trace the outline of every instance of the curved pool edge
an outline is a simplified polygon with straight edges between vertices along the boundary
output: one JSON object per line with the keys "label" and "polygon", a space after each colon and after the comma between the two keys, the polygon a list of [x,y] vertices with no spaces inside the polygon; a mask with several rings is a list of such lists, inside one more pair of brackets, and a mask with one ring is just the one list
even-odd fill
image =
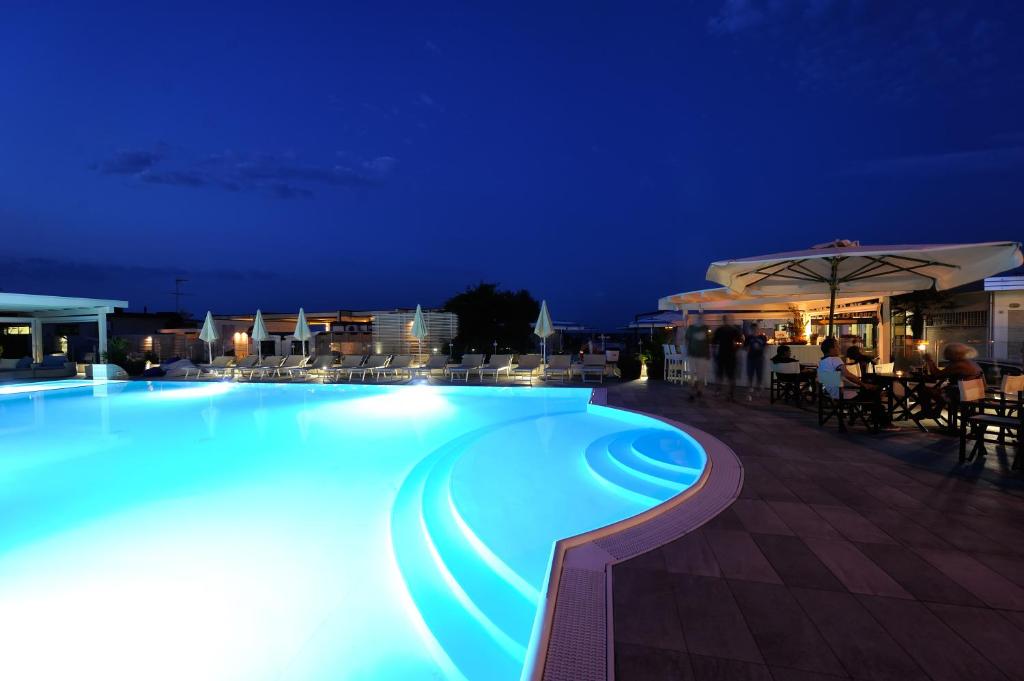
{"label": "curved pool edge", "polygon": [[[654,414],[616,407],[620,411],[642,415],[675,427],[691,437],[704,449],[707,459],[704,471],[694,484],[676,496],[642,513],[595,530],[556,541],[522,676],[523,681],[605,681],[613,678],[614,662],[612,603],[612,566],[668,543],[698,528],[727,508],[739,495],[743,481],[743,467],[734,451],[720,440],[700,429]],[[604,391],[595,390],[591,403],[606,405]]]}

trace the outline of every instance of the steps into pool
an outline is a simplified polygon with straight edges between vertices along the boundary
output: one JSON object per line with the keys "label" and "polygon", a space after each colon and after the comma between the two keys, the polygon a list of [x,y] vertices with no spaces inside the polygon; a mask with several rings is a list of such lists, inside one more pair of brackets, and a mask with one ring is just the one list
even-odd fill
{"label": "steps into pool", "polygon": [[[401,485],[392,514],[392,545],[401,575],[420,618],[451,664],[468,679],[518,680],[532,631],[539,593],[487,546],[486,540],[476,535],[461,515],[452,495],[452,474],[459,459],[473,448],[475,442],[500,430],[503,437],[515,438],[517,429],[536,428],[533,416],[483,428],[452,440],[420,461]],[[670,498],[692,484],[700,472],[693,444],[674,431],[641,428],[599,438],[588,445],[582,455],[588,469],[615,494],[633,495],[648,506]]]}

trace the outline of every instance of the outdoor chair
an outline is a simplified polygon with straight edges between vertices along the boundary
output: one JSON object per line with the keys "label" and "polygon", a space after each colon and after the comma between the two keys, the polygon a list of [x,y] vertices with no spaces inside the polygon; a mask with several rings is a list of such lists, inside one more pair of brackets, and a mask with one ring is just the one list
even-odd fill
{"label": "outdoor chair", "polygon": [[360,374],[360,380],[365,381],[366,374],[387,366],[390,355],[370,355],[365,362],[358,366],[352,368],[339,370],[339,374],[346,374],[349,381],[353,380],[356,374]]}
{"label": "outdoor chair", "polygon": [[414,358],[412,355],[399,355],[394,357],[384,366],[371,369],[371,372],[375,380],[390,376],[397,378],[404,374],[410,378],[412,377],[412,370],[411,365]]}
{"label": "outdoor chair", "polygon": [[892,374],[894,370],[894,363],[890,362],[888,363],[883,363],[875,364],[873,369],[874,373],[879,374]]}
{"label": "outdoor chair", "polygon": [[266,357],[249,371],[249,380],[263,379],[274,375],[286,360],[286,356],[270,356]]}
{"label": "outdoor chair", "polygon": [[493,375],[496,384],[499,376],[502,372],[509,376],[512,369],[512,362],[513,356],[508,354],[501,355],[492,355],[487,363],[477,368],[477,372],[481,382],[483,382],[485,376]]}
{"label": "outdoor chair", "polygon": [[332,352],[326,354],[317,356],[308,364],[302,368],[301,373],[307,377],[317,377],[323,380],[329,376],[332,368],[336,361],[336,359]]}
{"label": "outdoor chair", "polygon": [[309,362],[309,357],[301,355],[288,355],[278,367],[271,372],[267,372],[274,377],[281,377],[286,374],[289,379],[297,374],[301,374]]}
{"label": "outdoor chair", "polygon": [[340,363],[327,369],[327,374],[332,376],[335,382],[339,381],[343,374],[350,376],[350,371],[361,366],[365,359],[365,355],[346,355],[341,358]]}
{"label": "outdoor chair", "polygon": [[449,364],[445,369],[448,376],[449,380],[454,382],[460,376],[468,383],[470,373],[480,367],[484,364],[484,355],[480,354],[465,354],[459,364]]}
{"label": "outdoor chair", "polygon": [[[837,419],[839,432],[846,432],[846,423],[853,425],[859,421],[865,425],[869,431],[877,431],[878,425],[873,416],[874,403],[858,397],[858,390],[844,386],[842,371],[819,371],[817,378],[818,384],[818,425],[822,426],[833,417]],[[832,397],[830,390],[836,391],[838,397]]]}
{"label": "outdoor chair", "polygon": [[789,402],[799,406],[802,396],[800,391],[801,383],[801,369],[798,362],[790,362],[788,363],[773,363],[770,380],[770,403],[773,404],[777,401]]}
{"label": "outdoor chair", "polygon": [[582,382],[586,383],[588,378],[596,376],[598,378],[597,382],[603,383],[603,379],[605,374],[606,362],[605,356],[602,352],[601,354],[585,354],[583,358],[583,362],[579,365],[578,370]]}
{"label": "outdoor chair", "polygon": [[204,375],[211,376],[223,376],[234,364],[235,357],[230,356],[217,356],[211,363],[197,365],[186,369],[184,375],[186,379],[194,372],[196,379]]}
{"label": "outdoor chair", "polygon": [[511,371],[514,382],[523,379],[532,384],[533,377],[538,375],[541,370],[543,358],[542,354],[527,354],[519,356],[517,365]]}
{"label": "outdoor chair", "polygon": [[556,379],[563,382],[569,380],[571,375],[572,359],[572,355],[553,355],[548,358],[548,362],[543,371],[543,376],[545,380]]}
{"label": "outdoor chair", "polygon": [[684,376],[685,357],[675,344],[663,344],[664,360],[664,374],[666,382],[675,383],[682,383]]}
{"label": "outdoor chair", "polygon": [[[1021,407],[1021,402],[1024,397],[1024,380],[1004,382],[1003,387],[1018,387],[1018,392],[1009,399],[1005,389],[997,400],[987,399],[984,378],[962,380],[958,383],[959,403],[959,463],[967,463],[987,454],[985,443],[1006,445],[1008,435],[1012,437],[1015,449],[1012,468],[1017,469],[1020,464],[1021,433],[1024,429],[1024,411]],[[974,445],[969,454],[965,451],[968,438],[974,439]]]}
{"label": "outdoor chair", "polygon": [[259,362],[259,357],[256,355],[249,355],[237,361],[230,370],[231,375],[236,378],[244,378],[246,372],[251,373],[257,366]]}
{"label": "outdoor chair", "polygon": [[417,375],[421,374],[427,377],[433,376],[436,372],[440,372],[441,376],[445,375],[449,359],[446,355],[431,355],[423,365],[415,367],[411,367],[411,371]]}

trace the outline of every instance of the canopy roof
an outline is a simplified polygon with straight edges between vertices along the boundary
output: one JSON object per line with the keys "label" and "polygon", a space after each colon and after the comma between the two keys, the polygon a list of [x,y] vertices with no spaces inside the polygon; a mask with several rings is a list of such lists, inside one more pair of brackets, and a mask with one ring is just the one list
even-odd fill
{"label": "canopy roof", "polygon": [[966,244],[860,246],[859,242],[838,242],[806,250],[749,257],[712,263],[707,272],[708,280],[721,284],[739,293],[750,291],[763,295],[783,295],[827,292],[831,285],[844,292],[893,292],[935,288],[939,290],[952,288],[1010,270],[1024,263],[1020,242],[1003,242]]}
{"label": "canopy roof", "polygon": [[[679,293],[659,298],[658,310],[696,310],[705,308],[711,310],[748,309],[782,309],[792,307],[806,310],[829,305],[829,299],[827,295],[811,293],[776,296],[757,295],[749,293],[740,294],[726,287],[718,287]],[[907,291],[841,292],[837,293],[837,303],[846,304],[867,299],[900,294]]]}
{"label": "canopy roof", "polygon": [[7,312],[16,313],[27,316],[42,316],[46,317],[61,316],[73,316],[91,314],[95,314],[99,311],[113,313],[115,308],[128,308],[128,301],[123,300],[101,299],[12,293],[0,292],[0,314]]}

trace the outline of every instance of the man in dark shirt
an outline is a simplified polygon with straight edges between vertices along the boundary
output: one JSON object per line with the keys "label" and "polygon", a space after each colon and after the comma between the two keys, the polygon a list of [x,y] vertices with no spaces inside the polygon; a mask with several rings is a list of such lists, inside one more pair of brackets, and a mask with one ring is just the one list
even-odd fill
{"label": "man in dark shirt", "polygon": [[746,351],[746,362],[747,378],[749,387],[748,400],[752,400],[755,390],[759,390],[763,385],[764,354],[767,344],[767,337],[760,332],[756,323],[751,323],[750,330],[744,340],[744,347]]}
{"label": "man in dark shirt", "polygon": [[687,355],[688,369],[693,375],[690,397],[691,401],[702,396],[703,389],[707,384],[709,379],[711,330],[703,321],[703,315],[698,314],[694,323],[687,327],[685,334],[685,339]]}
{"label": "man in dark shirt", "polygon": [[730,401],[734,401],[734,395],[737,363],[736,352],[742,341],[742,335],[738,328],[732,325],[728,316],[723,316],[722,325],[714,333],[712,341],[715,346],[715,357],[716,377],[719,382],[725,381],[728,391],[727,397]]}

